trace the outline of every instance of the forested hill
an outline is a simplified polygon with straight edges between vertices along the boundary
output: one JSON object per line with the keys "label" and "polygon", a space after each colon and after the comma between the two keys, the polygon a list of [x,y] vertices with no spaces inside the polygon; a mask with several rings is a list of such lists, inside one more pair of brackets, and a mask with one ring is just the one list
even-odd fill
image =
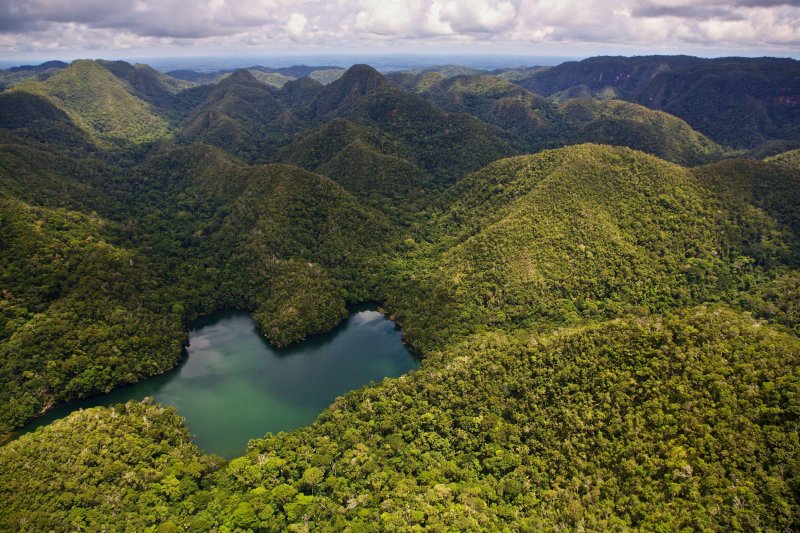
{"label": "forested hill", "polygon": [[672,115],[622,100],[597,99],[588,97],[547,99],[499,77],[490,75],[462,75],[432,80],[428,74],[416,75],[397,75],[392,78],[408,89],[418,93],[447,111],[469,113],[498,128],[506,139],[524,153],[584,142],[593,142],[629,146],[678,163],[694,165],[715,160],[721,157],[723,150],[718,144],[694,130],[684,121]]}
{"label": "forested hill", "polygon": [[[794,60],[602,57],[555,67],[485,72],[449,66],[385,75],[368,66],[239,69],[204,77],[184,72],[169,76],[144,65],[86,60],[7,72],[10,87],[0,93],[0,436],[7,435],[57,403],[96,394],[165,372],[180,361],[188,324],[200,316],[232,307],[248,310],[269,343],[280,347],[332,329],[356,302],[377,301],[401,326],[405,339],[423,359],[420,370],[346,393],[305,428],[251,440],[246,454],[229,461],[199,451],[175,409],[145,402],[79,411],[0,447],[0,530],[275,531],[800,530],[800,187]],[[729,110],[740,96],[745,102],[738,115]]]}
{"label": "forested hill", "polygon": [[681,117],[693,127],[718,142],[735,147],[752,148],[767,141],[797,140],[800,133],[800,62],[790,59],[764,58],[728,58],[706,59],[684,56],[643,56],[639,57],[596,57],[577,62],[569,62],[550,69],[539,71],[519,82],[523,87],[546,96],[582,88],[589,94],[609,94]]}

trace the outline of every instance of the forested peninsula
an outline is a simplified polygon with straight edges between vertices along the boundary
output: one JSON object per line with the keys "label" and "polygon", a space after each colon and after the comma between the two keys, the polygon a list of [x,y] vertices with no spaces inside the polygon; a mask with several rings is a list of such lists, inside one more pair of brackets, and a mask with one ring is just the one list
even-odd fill
{"label": "forested peninsula", "polygon": [[[81,60],[0,72],[0,433],[11,440],[0,448],[0,530],[316,531],[797,530],[800,524],[800,62],[786,58],[596,57],[548,68],[479,70],[446,66],[384,74],[366,65],[167,73],[123,61]],[[198,318],[223,309],[246,309],[269,344],[280,348],[331,330],[348,315],[348,305],[372,301],[401,326],[404,340],[421,359],[420,369],[340,395],[310,426],[250,440],[246,454],[228,461],[198,449],[178,410],[149,400],[81,410],[16,439],[13,433],[55,405],[142,381],[174,368],[184,357],[188,326]]]}

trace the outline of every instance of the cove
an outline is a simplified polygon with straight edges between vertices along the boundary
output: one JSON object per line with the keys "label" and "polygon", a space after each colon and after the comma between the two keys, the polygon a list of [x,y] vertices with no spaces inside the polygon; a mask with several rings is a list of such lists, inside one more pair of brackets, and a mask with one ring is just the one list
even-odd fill
{"label": "cove", "polygon": [[270,346],[257,329],[249,314],[243,311],[222,311],[197,320],[189,330],[188,356],[178,367],[164,374],[98,396],[59,405],[21,430],[27,433],[81,408],[104,406],[151,397],[159,403],[175,406],[201,449],[229,459],[244,453],[249,439],[263,436],[267,432],[288,431],[311,423],[339,395],[385,377],[396,377],[419,367],[419,362],[404,345],[396,325],[370,306],[354,306],[348,318],[329,333],[312,337],[281,350]]}

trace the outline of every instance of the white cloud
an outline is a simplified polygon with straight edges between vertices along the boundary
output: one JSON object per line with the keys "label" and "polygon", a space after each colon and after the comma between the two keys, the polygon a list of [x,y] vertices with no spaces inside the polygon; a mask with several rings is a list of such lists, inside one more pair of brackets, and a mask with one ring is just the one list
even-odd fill
{"label": "white cloud", "polygon": [[305,15],[296,12],[292,12],[286,24],[286,28],[291,39],[296,40],[303,37],[308,21]]}
{"label": "white cloud", "polygon": [[413,0],[400,0],[388,2],[381,0],[361,0],[359,9],[355,15],[355,28],[360,32],[367,34],[402,36],[412,35],[419,27],[419,19],[422,9],[421,2]]}
{"label": "white cloud", "polygon": [[478,32],[494,33],[509,30],[515,20],[517,15],[517,6],[510,1],[503,1],[477,0],[466,2],[462,0],[449,0],[440,11],[440,18],[456,31],[465,33]]}
{"label": "white cloud", "polygon": [[29,50],[131,49],[161,47],[221,47],[233,50],[306,46],[374,50],[376,46],[431,48],[453,44],[479,46],[495,51],[524,50],[533,45],[583,49],[602,53],[605,49],[635,45],[641,50],[668,47],[678,50],[685,45],[743,50],[749,49],[782,50],[795,56],[800,45],[800,0],[357,0],[0,0],[0,52],[7,54]]}

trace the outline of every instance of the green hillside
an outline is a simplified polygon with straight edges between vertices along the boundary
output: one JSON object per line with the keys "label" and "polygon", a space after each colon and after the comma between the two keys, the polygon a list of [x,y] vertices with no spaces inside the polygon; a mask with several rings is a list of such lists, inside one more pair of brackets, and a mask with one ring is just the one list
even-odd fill
{"label": "green hillside", "polygon": [[281,87],[279,94],[283,102],[293,109],[306,109],[314,99],[321,93],[324,88],[322,84],[311,78],[305,77],[297,80],[288,82]]}
{"label": "green hillside", "polygon": [[420,211],[430,199],[429,194],[438,186],[433,178],[414,163],[413,151],[402,143],[393,139],[375,128],[341,119],[334,119],[322,126],[298,137],[278,153],[278,159],[318,172],[329,177],[362,201],[385,212],[393,218],[398,217],[401,221],[410,214]]}
{"label": "green hillside", "polygon": [[[337,81],[321,88],[309,83],[304,83],[306,94],[314,98],[309,105],[305,99],[292,98],[297,115],[306,116],[309,124],[324,121],[322,125],[297,137],[277,153],[276,158],[325,174],[363,201],[405,222],[431,204],[436,192],[462,175],[500,157],[513,153],[513,148],[497,136],[489,127],[469,115],[447,113],[421,98],[391,84],[371,67],[356,65]],[[288,90],[295,94],[305,92],[300,86],[292,87],[300,81],[286,84],[280,95]]]}
{"label": "green hillside", "polygon": [[252,69],[248,71],[257,79],[261,82],[279,89],[284,85],[290,81],[293,81],[295,78],[276,72],[263,72],[259,70]]}
{"label": "green hillside", "polygon": [[792,170],[800,170],[800,149],[795,149],[767,158],[766,160],[772,163],[780,165]]}
{"label": "green hillside", "polygon": [[0,391],[0,431],[5,432],[21,425],[54,402],[73,399],[166,371],[176,363],[181,351],[183,335],[180,318],[166,313],[157,300],[158,286],[150,276],[147,259],[135,251],[116,244],[109,223],[98,217],[60,209],[38,208],[3,195],[0,205],[0,218],[3,222],[0,243],[3,251],[0,272],[3,289],[1,312],[3,327],[0,334]]}
{"label": "green hillside", "polygon": [[687,165],[694,165],[709,162],[720,158],[724,152],[718,145],[705,136],[692,129],[686,122],[667,113],[650,110],[642,106],[618,100],[602,101],[593,99],[577,100],[572,99],[564,103],[560,108],[563,118],[562,135],[567,139],[571,138],[570,131],[574,132],[572,138],[573,142],[592,142],[624,146],[643,151],[667,160]]}
{"label": "green hillside", "polygon": [[[201,146],[157,151],[127,176],[106,175],[102,166],[76,168],[73,160],[50,156],[38,158],[36,152],[23,146],[5,146],[0,177],[3,193],[0,277],[3,281],[4,333],[0,341],[3,358],[0,427],[4,432],[23,423],[51,402],[81,397],[163,371],[174,365],[181,353],[184,322],[218,308],[235,306],[252,310],[265,335],[275,344],[282,345],[331,328],[345,316],[345,302],[372,298],[378,281],[378,256],[394,236],[387,221],[328,179],[288,165],[253,167],[235,163],[220,151]],[[115,210],[118,223],[98,216],[93,210],[99,203]],[[22,201],[7,194],[15,193],[46,208]]]}
{"label": "green hillside", "polygon": [[529,92],[517,85],[493,76],[484,75],[467,77],[461,76],[442,80],[425,88],[421,94],[447,111],[469,113],[501,129],[507,139],[523,151],[530,152],[572,144],[591,142],[625,146],[650,153],[664,159],[682,164],[695,165],[718,159],[722,156],[721,148],[677,117],[628,102],[617,100],[608,101],[590,98],[572,99],[559,103]]}
{"label": "green hillside", "polygon": [[300,131],[302,127],[295,115],[279,99],[272,88],[260,82],[249,71],[239,70],[217,83],[198,107],[192,119],[179,135],[180,139],[185,142],[201,142],[217,146],[241,156],[250,161],[264,161],[273,153],[277,146],[288,141],[291,135]]}
{"label": "green hillside", "polygon": [[[13,479],[4,479],[3,500],[8,504],[3,506],[2,528],[12,530],[28,528],[36,530],[98,528],[102,522],[112,527],[127,527],[133,529],[162,521],[171,499],[163,490],[172,486],[171,494],[177,495],[175,483],[180,483],[179,492],[187,495],[198,492],[198,487],[219,465],[219,460],[201,456],[199,450],[190,443],[190,436],[175,409],[152,405],[130,403],[115,409],[95,409],[82,411],[69,419],[44,428],[35,441],[43,446],[18,446],[28,438],[2,449],[5,453],[0,462],[0,470],[8,474],[12,468],[17,472]],[[62,500],[62,504],[52,507],[56,500],[48,489],[49,482],[40,476],[44,472],[39,461],[45,456],[51,458],[50,480],[61,479],[59,486],[71,486],[70,491],[76,495],[73,501]],[[19,453],[27,456],[28,471],[22,476],[17,470],[20,458]],[[145,510],[147,499],[158,504],[159,509]],[[114,500],[104,497],[111,491],[117,491],[119,497]],[[24,503],[14,496],[26,494],[29,503]],[[83,450],[83,454],[77,461],[74,454],[75,449]],[[29,504],[33,504],[39,509],[31,514]],[[58,450],[51,446],[52,441],[60,443]],[[84,427],[84,431],[74,431],[77,425]],[[87,497],[89,491],[94,491],[95,496]],[[102,463],[104,468],[94,468]]]}
{"label": "green hillside", "polygon": [[391,85],[386,85],[364,97],[344,118],[380,129],[384,133],[402,142],[413,151],[415,163],[438,178],[449,182],[498,158],[512,154],[514,150],[489,128],[478,120],[468,115],[447,113],[420,98]]}
{"label": "green hillside", "polygon": [[41,206],[100,212],[105,214],[118,211],[109,198],[99,187],[100,184],[113,181],[118,173],[114,168],[92,159],[79,159],[47,149],[50,145],[44,146],[37,144],[31,146],[21,139],[13,137],[0,138],[0,190],[9,193],[18,199]]}
{"label": "green hillside", "polygon": [[47,61],[38,65],[26,65],[14,67],[4,70],[0,70],[0,91],[4,90],[16,84],[32,79],[45,79],[61,69],[65,68],[68,64],[61,61]]}
{"label": "green hillside", "polygon": [[[298,113],[307,117],[311,124],[322,123],[339,118],[376,130],[392,141],[404,146],[412,162],[442,181],[450,181],[493,160],[512,153],[512,148],[500,139],[485,125],[468,115],[447,113],[416,96],[390,83],[374,69],[365,65],[355,65],[336,81],[320,89],[307,88],[316,93],[312,103],[298,106]],[[321,134],[339,135],[339,130],[328,130],[323,126]],[[332,140],[325,143],[347,145],[345,141]],[[290,153],[302,151],[289,148]],[[350,133],[345,133],[348,139],[354,136]]]}
{"label": "green hillside", "polygon": [[454,337],[488,328],[551,327],[630,314],[647,314],[705,301],[723,299],[752,284],[764,271],[782,264],[797,264],[798,246],[795,200],[800,199],[800,180],[763,164],[742,162],[701,168],[694,172],[627,149],[593,145],[584,145],[499,161],[463,179],[450,192],[449,208],[423,238],[432,244],[420,245],[414,255],[395,264],[399,291],[388,291],[390,304],[405,327],[406,338],[426,352]]}
{"label": "green hillside", "polygon": [[[794,531],[800,529],[800,185],[791,81],[796,61],[773,60],[676,58],[600,58],[549,68],[512,68],[506,78],[449,66],[384,76],[367,65],[324,70],[325,85],[309,77],[320,70],[309,66],[236,70],[210,84],[188,87],[140,64],[81,61],[0,94],[0,531],[46,531]],[[278,349],[337,327],[353,304],[373,302],[401,328],[403,340],[422,360],[417,370],[344,393],[306,427],[249,440],[246,454],[227,461],[200,451],[178,411],[146,401],[79,411],[17,438],[11,433],[58,403],[101,393],[177,368],[196,319],[221,310],[246,310],[267,342]],[[244,397],[247,411],[277,410]],[[291,365],[300,347],[276,354]],[[741,114],[723,110],[742,96]],[[275,88],[257,78],[283,80],[298,77]],[[740,150],[725,149],[700,132]]]}
{"label": "green hillside", "polygon": [[87,60],[79,60],[42,82],[31,82],[15,86],[14,91],[24,91],[48,97],[59,107],[63,109],[78,126],[90,135],[114,144],[139,143],[168,137],[169,131],[167,121],[155,114],[148,104],[132,94],[132,88],[98,63]]}
{"label": "green hillside", "polygon": [[220,151],[205,146],[197,145],[158,153],[140,165],[131,195],[147,214],[129,223],[129,231],[138,246],[159,258],[160,279],[173,280],[174,299],[185,310],[187,319],[221,308],[237,307],[255,310],[254,318],[271,342],[282,345],[331,328],[345,315],[345,302],[369,298],[374,289],[377,256],[392,236],[391,226],[378,213],[358,204],[353,197],[330,180],[290,165],[247,166],[233,161]]}
{"label": "green hillside", "polygon": [[97,62],[113,74],[126,82],[133,90],[135,95],[143,100],[163,109],[169,109],[173,103],[174,95],[181,90],[189,88],[190,84],[170,77],[157,71],[148,65],[140,64],[132,65],[124,61],[110,61],[98,60]]}
{"label": "green hillside", "polygon": [[367,65],[355,65],[346,71],[341,77],[329,84],[321,91],[312,104],[312,112],[315,117],[323,119],[341,115],[355,106],[363,96],[388,84],[384,77],[371,67]]}
{"label": "green hillside", "polygon": [[[196,454],[171,411],[139,404],[80,412],[0,449],[0,493],[6,503],[0,511],[0,524],[13,529],[23,518],[34,530],[67,525],[89,529],[167,527],[204,531],[219,527],[231,529],[380,531],[409,528],[454,530],[671,529],[782,530],[796,525],[799,510],[796,495],[798,430],[796,398],[800,352],[799,340],[723,307],[700,307],[665,316],[621,320],[552,334],[514,337],[498,333],[469,337],[427,362],[421,371],[343,396],[310,427],[251,441],[250,452],[217,470],[213,460]],[[75,457],[74,449],[103,451]],[[112,490],[119,498],[104,498]]]}
{"label": "green hillside", "polygon": [[0,128],[10,133],[42,144],[45,149],[89,150],[94,148],[94,142],[91,135],[81,129],[64,110],[60,108],[48,97],[24,91],[8,91],[0,93]]}
{"label": "green hillside", "polygon": [[752,148],[771,140],[800,140],[797,80],[800,73],[800,62],[787,58],[724,58],[706,59],[684,56],[639,56],[635,57],[596,57],[577,62],[569,62],[538,72],[519,82],[523,87],[546,96],[578,86],[584,86],[593,94],[611,91],[625,99],[681,117],[694,128],[720,143],[739,148]]}
{"label": "green hillside", "polygon": [[429,175],[408,159],[379,151],[373,145],[357,139],[338,152],[335,156],[318,167],[316,171],[331,178],[362,201],[384,212],[395,221],[402,222],[407,215],[419,213],[430,203],[435,184]]}

